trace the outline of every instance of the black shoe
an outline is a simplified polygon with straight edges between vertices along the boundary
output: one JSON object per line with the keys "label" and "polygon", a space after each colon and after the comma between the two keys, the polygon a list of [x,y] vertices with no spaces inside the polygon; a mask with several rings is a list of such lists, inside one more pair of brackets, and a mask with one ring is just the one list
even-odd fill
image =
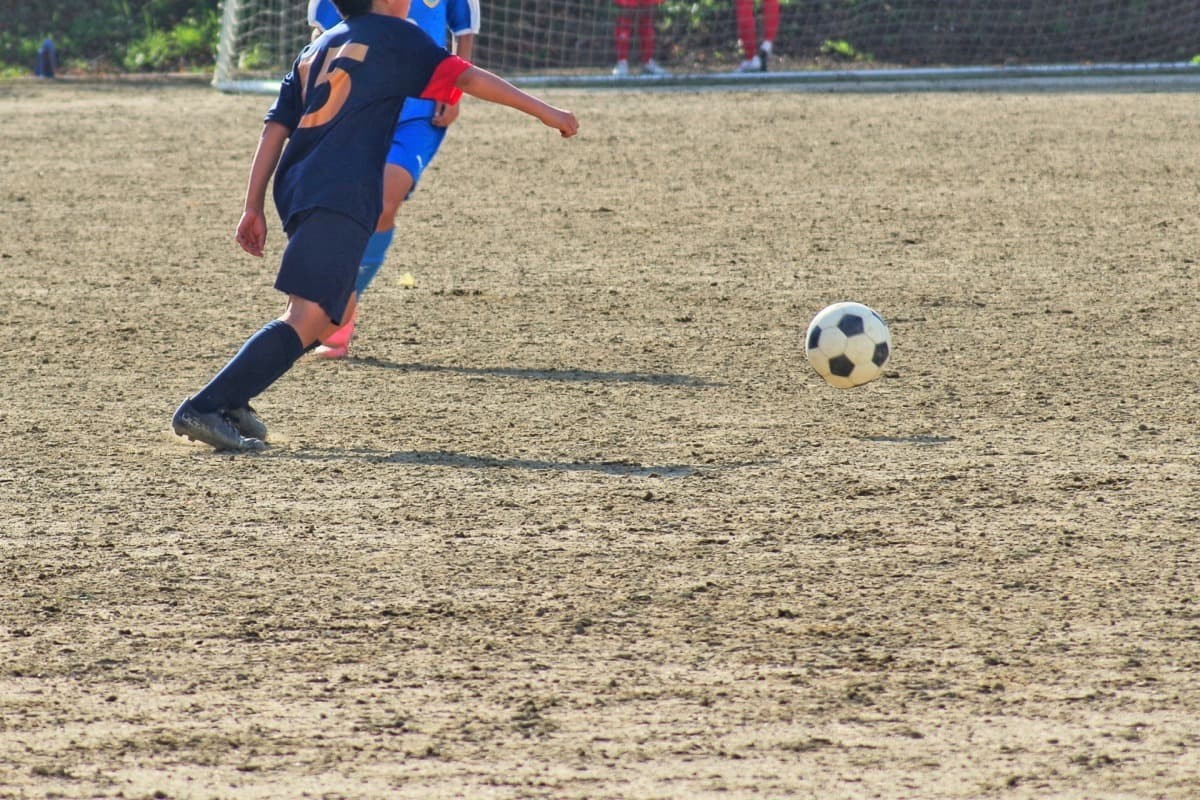
{"label": "black shoe", "polygon": [[768,71],[768,63],[770,56],[770,52],[765,48],[759,47],[758,54],[760,62],[760,70],[764,72]]}
{"label": "black shoe", "polygon": [[218,450],[247,451],[257,451],[265,449],[265,443],[258,438],[248,438],[241,435],[233,423],[223,414],[219,412],[202,413],[197,411],[189,398],[183,402],[172,416],[172,427],[177,435],[184,436],[193,441],[199,441],[209,445]]}
{"label": "black shoe", "polygon": [[248,403],[244,406],[226,411],[225,415],[241,436],[265,441],[269,432],[266,425]]}

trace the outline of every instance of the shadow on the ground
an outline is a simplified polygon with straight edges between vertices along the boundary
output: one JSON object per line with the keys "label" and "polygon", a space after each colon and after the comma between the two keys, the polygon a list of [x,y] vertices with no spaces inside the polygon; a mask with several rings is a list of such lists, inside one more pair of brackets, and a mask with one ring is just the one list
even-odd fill
{"label": "shadow on the ground", "polygon": [[268,450],[266,454],[313,461],[359,460],[363,462],[479,469],[491,468],[567,472],[596,472],[618,476],[677,478],[692,476],[712,467],[703,468],[697,465],[681,464],[647,465],[622,461],[560,461],[532,458],[502,458],[470,455],[448,451],[407,451],[391,452],[369,449],[337,448],[306,448],[298,450]]}
{"label": "shadow on the ground", "polygon": [[351,358],[346,360],[361,365],[401,371],[443,373],[454,373],[468,375],[569,382],[626,383],[640,383],[654,385],[671,385],[697,387],[717,387],[723,384],[684,374],[662,373],[611,372],[570,369],[539,369],[504,367],[469,367],[414,363],[399,363],[373,357]]}

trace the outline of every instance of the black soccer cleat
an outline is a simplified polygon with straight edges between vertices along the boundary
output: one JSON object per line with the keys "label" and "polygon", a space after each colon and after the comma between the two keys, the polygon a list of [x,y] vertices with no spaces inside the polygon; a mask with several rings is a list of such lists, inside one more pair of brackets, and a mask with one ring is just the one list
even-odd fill
{"label": "black soccer cleat", "polygon": [[762,72],[768,71],[768,63],[771,54],[769,50],[764,47],[760,47],[758,51],[759,63],[760,61],[759,67]]}
{"label": "black soccer cleat", "polygon": [[196,410],[190,398],[180,405],[172,417],[172,428],[177,435],[186,436],[189,440],[203,442],[220,451],[236,451],[243,452],[264,450],[266,446],[262,439],[243,437],[234,424],[223,414],[219,412],[202,413]]}
{"label": "black soccer cleat", "polygon": [[268,429],[266,425],[257,414],[255,410],[247,403],[245,406],[228,410],[224,414],[237,430],[240,435],[246,438],[262,440],[266,441],[268,434]]}

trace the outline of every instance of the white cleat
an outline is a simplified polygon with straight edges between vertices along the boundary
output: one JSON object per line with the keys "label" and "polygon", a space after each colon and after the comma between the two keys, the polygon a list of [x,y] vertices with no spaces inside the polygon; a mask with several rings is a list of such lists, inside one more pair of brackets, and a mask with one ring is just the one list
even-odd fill
{"label": "white cleat", "polygon": [[762,71],[762,62],[760,56],[757,55],[740,63],[738,67],[733,71],[736,73],[743,73],[758,72]]}
{"label": "white cleat", "polygon": [[643,64],[642,69],[643,75],[658,76],[669,76],[670,72],[657,63],[653,58]]}

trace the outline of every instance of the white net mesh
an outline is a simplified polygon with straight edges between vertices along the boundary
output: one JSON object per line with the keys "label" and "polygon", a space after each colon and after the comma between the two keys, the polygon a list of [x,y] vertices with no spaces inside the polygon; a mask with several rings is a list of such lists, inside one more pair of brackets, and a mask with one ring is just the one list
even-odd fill
{"label": "white net mesh", "polygon": [[[1185,64],[1200,52],[1200,5],[1190,0],[1069,0],[1052,4],[1041,0],[920,0],[913,2],[879,0],[787,0],[779,4],[779,27],[768,69],[775,72],[833,68],[895,68],[960,66],[1130,64]],[[503,0],[482,3],[482,26],[472,60],[504,76],[607,77],[616,60],[616,35],[622,10],[611,0]],[[774,0],[666,0],[655,9],[653,56],[676,75],[700,75],[731,70],[747,55],[739,43],[738,3],[752,10],[756,37],[763,36],[765,4]],[[230,89],[245,81],[277,82],[308,37],[305,0],[227,0],[215,84]],[[645,32],[635,17],[626,27],[635,69]]]}

